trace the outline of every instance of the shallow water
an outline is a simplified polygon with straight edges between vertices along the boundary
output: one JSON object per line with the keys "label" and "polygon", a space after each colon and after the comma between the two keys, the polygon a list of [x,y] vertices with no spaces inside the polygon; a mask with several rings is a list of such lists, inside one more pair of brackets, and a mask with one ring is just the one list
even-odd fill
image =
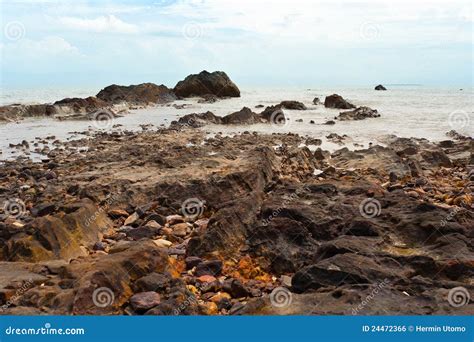
{"label": "shallow water", "polygon": [[[473,89],[445,88],[430,88],[419,86],[387,86],[388,91],[375,91],[371,88],[347,88],[341,87],[305,89],[292,88],[282,89],[242,89],[242,97],[227,99],[211,104],[199,104],[196,99],[175,102],[175,104],[189,104],[185,109],[177,109],[171,106],[160,106],[137,110],[104,126],[93,125],[91,121],[58,121],[51,119],[29,119],[16,123],[0,124],[0,159],[8,159],[16,156],[15,150],[8,148],[9,143],[17,144],[24,140],[31,142],[37,137],[55,136],[61,140],[82,137],[71,133],[85,130],[110,129],[113,125],[122,124],[124,129],[141,130],[142,124],[165,125],[185,114],[210,110],[217,115],[223,116],[239,110],[246,105],[256,112],[264,110],[255,106],[261,104],[265,106],[279,103],[283,100],[295,100],[303,102],[309,109],[305,111],[284,110],[289,119],[284,126],[261,124],[249,126],[208,126],[202,129],[211,134],[219,132],[230,134],[246,131],[255,131],[263,133],[282,132],[291,132],[323,139],[323,148],[333,150],[342,146],[325,141],[324,137],[330,133],[345,134],[349,136],[345,144],[350,148],[367,147],[369,142],[382,143],[387,135],[424,138],[434,141],[447,139],[445,133],[453,129],[465,135],[474,136]],[[324,97],[334,93],[339,94],[357,106],[365,105],[378,110],[382,117],[357,121],[338,122],[334,125],[328,126],[322,123],[337,116],[340,110],[326,108],[322,105],[312,105],[313,98],[318,97],[324,102]],[[60,92],[42,90],[27,94],[20,92],[2,93],[2,102],[15,103],[48,102],[65,97],[64,90]],[[94,93],[86,90],[77,90],[68,96],[87,96]],[[309,120],[314,120],[315,124],[309,124]],[[295,121],[303,118],[303,122]]]}

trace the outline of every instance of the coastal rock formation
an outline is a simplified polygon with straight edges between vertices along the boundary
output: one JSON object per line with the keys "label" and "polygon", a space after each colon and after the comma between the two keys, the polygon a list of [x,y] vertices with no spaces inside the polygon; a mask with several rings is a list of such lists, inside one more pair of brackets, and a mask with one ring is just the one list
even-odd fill
{"label": "coastal rock formation", "polygon": [[201,127],[207,124],[222,124],[222,118],[209,111],[203,113],[196,113],[188,114],[180,118],[176,123],[182,126],[187,126],[195,128]]}
{"label": "coastal rock formation", "polygon": [[373,118],[380,117],[380,115],[377,110],[369,108],[370,107],[361,106],[351,111],[341,112],[337,118],[337,119],[341,121],[354,120],[362,120],[368,118]]}
{"label": "coastal rock formation", "polygon": [[69,108],[75,113],[89,113],[108,106],[107,102],[101,99],[92,96],[85,98],[66,98],[62,100],[57,101],[53,104],[56,106]]}
{"label": "coastal rock formation", "polygon": [[382,85],[380,84],[376,86],[375,89],[375,90],[379,90],[383,91],[388,90]]}
{"label": "coastal rock formation", "polygon": [[306,110],[307,108],[304,104],[298,101],[282,101],[280,104],[281,107],[286,109],[295,110]]}
{"label": "coastal rock formation", "polygon": [[225,124],[251,124],[260,123],[264,121],[259,115],[251,111],[252,110],[247,107],[243,107],[240,111],[232,113],[223,117],[222,119],[222,123]]}
{"label": "coastal rock formation", "polygon": [[[471,314],[474,306],[470,300],[458,307],[451,306],[447,298],[451,288],[462,287],[472,293],[474,249],[472,241],[474,222],[472,186],[467,166],[472,158],[472,139],[467,138],[436,144],[423,139],[387,137],[384,145],[353,151],[345,147],[332,153],[320,149],[313,153],[303,143],[320,143],[291,133],[262,135],[246,133],[232,137],[217,134],[212,137],[190,126],[179,129],[164,129],[136,133],[119,130],[109,133],[98,133],[83,140],[64,142],[47,154],[47,162],[37,163],[23,159],[5,162],[0,167],[0,203],[16,200],[16,205],[0,205],[0,241],[4,257],[0,265],[0,303],[5,306],[1,314],[123,314],[132,315],[335,314]],[[274,306],[277,290],[292,298],[292,304]],[[90,139],[95,147],[78,154],[74,149]],[[375,289],[381,293],[368,305],[362,305]],[[252,112],[244,108],[239,115],[253,117]],[[198,119],[202,116],[215,117],[211,112],[193,115]],[[88,226],[87,216],[97,218]]]}
{"label": "coastal rock formation", "polygon": [[177,98],[170,89],[163,85],[158,85],[151,83],[144,83],[139,85],[121,86],[114,84],[104,88],[95,96],[99,99],[109,103],[117,103],[124,102],[132,104],[138,104],[163,103],[173,101]]}
{"label": "coastal rock formation", "polygon": [[198,74],[193,74],[188,76],[183,80],[178,82],[174,88],[174,92],[177,96],[184,97],[197,96],[214,95],[218,97],[240,97],[240,91],[236,85],[232,82],[225,72],[217,71],[210,73],[206,71],[203,71]]}
{"label": "coastal rock formation", "polygon": [[347,101],[341,96],[336,94],[332,94],[334,95],[327,96],[324,103],[325,107],[329,108],[346,109],[350,109],[355,108],[355,106]]}

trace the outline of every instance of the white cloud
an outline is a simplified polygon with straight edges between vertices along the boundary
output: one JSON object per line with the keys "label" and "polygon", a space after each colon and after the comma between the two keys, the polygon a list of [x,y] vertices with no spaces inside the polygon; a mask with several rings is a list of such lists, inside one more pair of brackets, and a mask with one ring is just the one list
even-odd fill
{"label": "white cloud", "polygon": [[139,31],[137,26],[132,24],[127,23],[121,20],[113,15],[109,15],[105,16],[101,16],[94,19],[88,19],[73,17],[59,17],[59,22],[67,28],[71,29],[88,31],[108,33],[136,33]]}

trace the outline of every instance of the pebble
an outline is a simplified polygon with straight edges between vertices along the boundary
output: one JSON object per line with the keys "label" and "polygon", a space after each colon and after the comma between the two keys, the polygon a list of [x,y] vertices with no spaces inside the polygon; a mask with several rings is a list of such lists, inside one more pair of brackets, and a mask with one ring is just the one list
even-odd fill
{"label": "pebble", "polygon": [[153,241],[157,247],[163,248],[167,248],[171,246],[172,246],[172,242],[169,241],[164,239],[156,239],[158,240],[153,240]]}
{"label": "pebble", "polygon": [[157,305],[161,303],[161,298],[159,294],[153,291],[147,291],[149,292],[144,292],[138,293],[132,296],[130,300],[130,302],[134,310],[139,311],[145,311],[150,309]]}
{"label": "pebble", "polygon": [[125,226],[130,225],[136,222],[139,218],[139,217],[138,213],[135,212],[127,218],[124,223]]}

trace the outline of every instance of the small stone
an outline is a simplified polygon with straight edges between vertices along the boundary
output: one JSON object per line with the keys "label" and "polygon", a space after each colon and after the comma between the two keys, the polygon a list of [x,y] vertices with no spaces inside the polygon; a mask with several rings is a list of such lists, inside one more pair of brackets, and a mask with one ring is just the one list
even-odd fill
{"label": "small stone", "polygon": [[130,225],[136,222],[139,218],[139,217],[138,213],[135,212],[127,218],[124,223],[125,227],[126,226]]}
{"label": "small stone", "polygon": [[280,281],[283,286],[290,288],[292,283],[292,277],[285,275],[283,275],[280,277]]}
{"label": "small stone", "polygon": [[139,312],[143,312],[150,309],[159,304],[160,304],[161,300],[160,295],[157,293],[153,291],[147,291],[149,292],[144,292],[138,293],[132,296],[130,300],[130,302],[134,310]]}
{"label": "small stone", "polygon": [[185,259],[186,268],[187,270],[191,269],[199,264],[202,260],[201,258],[194,256],[190,256]]}
{"label": "small stone", "polygon": [[160,224],[153,220],[150,221],[149,221],[144,225],[147,227],[153,228],[155,229],[159,229],[163,227]]}
{"label": "small stone", "polygon": [[105,246],[106,246],[103,242],[99,241],[100,242],[96,242],[93,247],[93,250],[99,251],[103,251],[105,250]]}
{"label": "small stone", "polygon": [[198,277],[197,280],[198,281],[202,283],[211,283],[216,281],[217,280],[214,276],[208,275],[205,275]]}
{"label": "small stone", "polygon": [[213,302],[206,302],[204,303],[199,305],[199,309],[202,315],[215,315],[219,313],[218,306]]}
{"label": "small stone", "polygon": [[140,278],[135,282],[134,286],[136,290],[145,292],[150,291],[162,291],[166,289],[170,284],[171,280],[171,275],[164,273],[158,273],[154,272]]}
{"label": "small stone", "polygon": [[207,275],[211,275],[216,276],[220,274],[223,266],[222,261],[218,260],[214,260],[212,261],[206,261],[202,262],[196,266],[195,273],[196,276]]}
{"label": "small stone", "polygon": [[180,215],[171,215],[166,217],[166,223],[171,226],[176,224],[185,222],[184,218]]}
{"label": "small stone", "polygon": [[112,209],[108,211],[108,215],[112,218],[128,217],[129,215],[127,211],[120,209]]}
{"label": "small stone", "polygon": [[164,239],[157,239],[152,241],[156,244],[155,245],[161,248],[167,248],[171,246],[172,244],[173,243],[169,241]]}
{"label": "small stone", "polygon": [[180,237],[184,237],[187,235],[188,225],[187,223],[178,223],[180,224],[176,224],[171,227],[173,231],[173,235]]}

